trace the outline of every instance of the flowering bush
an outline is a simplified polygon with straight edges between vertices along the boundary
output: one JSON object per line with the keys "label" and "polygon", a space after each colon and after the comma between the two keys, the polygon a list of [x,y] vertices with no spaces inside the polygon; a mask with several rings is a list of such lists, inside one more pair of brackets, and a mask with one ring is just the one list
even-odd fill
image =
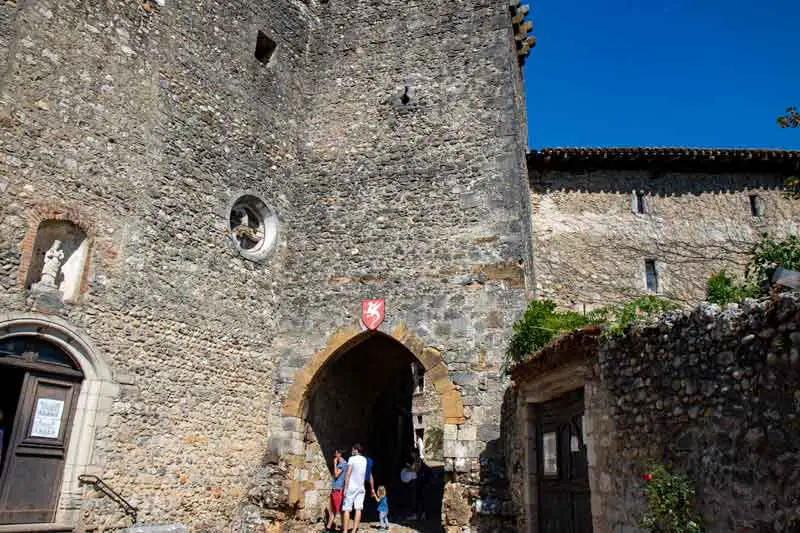
{"label": "flowering bush", "polygon": [[643,474],[645,498],[647,509],[641,520],[641,526],[653,532],[660,533],[698,533],[702,530],[700,519],[694,514],[692,502],[695,494],[693,486],[689,479],[684,475],[669,472],[664,466],[655,463]]}

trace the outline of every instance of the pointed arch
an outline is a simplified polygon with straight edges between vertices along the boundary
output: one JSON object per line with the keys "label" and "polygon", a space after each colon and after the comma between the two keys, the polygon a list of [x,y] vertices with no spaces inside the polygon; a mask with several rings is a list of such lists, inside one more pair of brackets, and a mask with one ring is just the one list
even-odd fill
{"label": "pointed arch", "polygon": [[448,369],[439,349],[425,345],[424,341],[401,322],[390,335],[377,331],[363,331],[356,325],[339,329],[329,337],[324,348],[317,352],[308,364],[296,373],[283,405],[282,412],[283,416],[304,419],[308,393],[309,389],[323,368],[342,354],[364,341],[376,335],[384,335],[392,338],[404,346],[423,366],[441,400],[442,410],[445,424],[463,424],[465,420],[463,399],[460,392],[449,378]]}

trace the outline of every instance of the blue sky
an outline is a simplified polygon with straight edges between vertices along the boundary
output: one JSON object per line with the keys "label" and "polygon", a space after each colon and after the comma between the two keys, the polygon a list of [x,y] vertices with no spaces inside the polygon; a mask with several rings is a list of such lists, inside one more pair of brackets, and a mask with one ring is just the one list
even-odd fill
{"label": "blue sky", "polygon": [[780,130],[774,120],[788,105],[800,106],[800,0],[674,0],[530,0],[537,45],[525,63],[525,75],[530,148],[562,146],[663,146],[768,147],[800,149],[800,130]]}

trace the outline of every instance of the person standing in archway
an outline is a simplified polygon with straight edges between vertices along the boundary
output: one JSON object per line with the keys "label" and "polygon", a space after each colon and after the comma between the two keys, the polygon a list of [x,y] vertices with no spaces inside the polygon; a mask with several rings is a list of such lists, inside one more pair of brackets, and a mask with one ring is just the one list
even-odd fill
{"label": "person standing in archway", "polygon": [[347,462],[347,466],[344,485],[344,494],[343,515],[344,533],[350,531],[349,527],[350,519],[350,512],[355,510],[352,532],[356,533],[360,524],[365,497],[365,479],[367,467],[367,461],[365,457],[361,455],[361,448],[360,444],[354,444],[351,451],[351,456]]}
{"label": "person standing in archway", "polygon": [[[345,471],[347,467],[347,461],[343,458],[342,451],[338,449],[334,451],[333,468],[333,478],[331,486],[331,491],[328,509],[329,515],[326,527],[326,531],[333,531],[336,516],[342,514],[342,505],[345,476]],[[343,528],[344,526],[343,517],[342,519]]]}

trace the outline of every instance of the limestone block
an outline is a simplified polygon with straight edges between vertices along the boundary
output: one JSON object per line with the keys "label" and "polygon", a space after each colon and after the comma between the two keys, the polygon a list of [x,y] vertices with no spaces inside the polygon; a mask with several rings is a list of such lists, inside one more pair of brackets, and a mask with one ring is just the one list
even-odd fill
{"label": "limestone block", "polygon": [[460,473],[466,473],[470,471],[471,467],[471,461],[465,458],[457,458],[453,460],[454,466],[454,471]]}
{"label": "limestone block", "polygon": [[477,440],[477,427],[473,425],[462,425],[458,427],[458,440],[465,441],[473,441]]}
{"label": "limestone block", "polygon": [[461,458],[471,458],[478,457],[484,446],[483,442],[477,441],[444,441],[444,457]]}
{"label": "limestone block", "polygon": [[442,357],[440,352],[434,348],[426,347],[421,352],[419,356],[420,361],[427,370],[434,367],[442,361]]}
{"label": "limestone block", "polygon": [[446,440],[456,440],[458,437],[458,426],[455,424],[444,424],[443,429],[443,438]]}
{"label": "limestone block", "polygon": [[[451,483],[445,486],[442,505],[443,509],[443,522],[447,527],[458,526],[467,526],[472,516],[472,511],[466,487],[458,483]],[[447,530],[452,532],[452,529]]]}

